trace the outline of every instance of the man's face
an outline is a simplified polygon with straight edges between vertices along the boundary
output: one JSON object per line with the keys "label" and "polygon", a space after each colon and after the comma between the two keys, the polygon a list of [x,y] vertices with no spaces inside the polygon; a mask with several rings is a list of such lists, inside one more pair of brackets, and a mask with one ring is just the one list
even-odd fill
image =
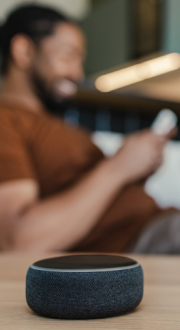
{"label": "man's face", "polygon": [[41,40],[40,45],[35,50],[35,55],[30,71],[30,75],[32,86],[37,94],[44,100],[48,99],[57,103],[61,102],[70,97],[76,92],[76,83],[82,80],[84,75],[83,69],[83,65],[85,57],[85,41],[84,36],[80,29],[73,24],[65,23],[58,23],[55,27],[53,34]]}

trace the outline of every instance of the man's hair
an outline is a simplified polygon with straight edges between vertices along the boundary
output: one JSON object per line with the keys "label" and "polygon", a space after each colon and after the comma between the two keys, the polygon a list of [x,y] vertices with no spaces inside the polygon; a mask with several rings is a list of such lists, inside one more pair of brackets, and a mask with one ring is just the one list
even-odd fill
{"label": "man's hair", "polygon": [[74,23],[61,13],[47,7],[40,6],[36,5],[26,5],[19,7],[9,14],[6,21],[0,28],[0,43],[1,65],[1,73],[4,74],[7,72],[8,63],[10,56],[10,44],[13,37],[18,34],[22,34],[27,36],[37,43],[43,38],[53,33],[54,27],[56,23],[61,22]]}

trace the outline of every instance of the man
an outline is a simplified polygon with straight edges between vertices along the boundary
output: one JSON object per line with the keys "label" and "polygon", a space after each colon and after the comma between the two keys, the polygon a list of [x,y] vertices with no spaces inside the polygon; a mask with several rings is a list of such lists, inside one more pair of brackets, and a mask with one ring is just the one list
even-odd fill
{"label": "man", "polygon": [[[83,78],[83,64],[85,57],[85,41],[83,33],[76,24],[68,20],[62,15],[50,9],[30,5],[16,9],[8,18],[5,24],[1,27],[0,40],[2,59],[2,81],[0,93],[0,250],[22,250],[39,251],[62,250],[114,251],[118,252],[127,250],[144,226],[160,211],[153,201],[143,193],[143,188],[139,185],[129,188],[128,186],[145,178],[159,167],[162,161],[162,150],[167,138],[158,136],[149,131],[145,131],[134,135],[127,138],[123,147],[115,156],[109,159],[105,159],[99,150],[91,143],[89,135],[81,130],[66,126],[60,119],[55,117],[49,110],[49,104],[61,105],[65,99],[71,96],[76,91],[76,83]],[[140,203],[135,202],[139,195]]]}

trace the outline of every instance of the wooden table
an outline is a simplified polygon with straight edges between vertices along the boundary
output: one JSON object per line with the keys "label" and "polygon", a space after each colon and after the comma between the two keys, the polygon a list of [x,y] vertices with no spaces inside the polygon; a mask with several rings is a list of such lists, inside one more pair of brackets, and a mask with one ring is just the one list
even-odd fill
{"label": "wooden table", "polygon": [[133,256],[142,266],[144,270],[145,282],[145,289],[143,301],[136,310],[128,314],[122,316],[104,319],[95,320],[79,321],[57,320],[40,317],[31,311],[28,307],[25,300],[25,277],[28,267],[34,262],[40,259],[48,256],[1,254],[0,257],[0,329],[5,330],[16,329],[20,330],[57,329],[75,329],[124,329],[122,330],[134,329],[167,330],[180,329],[180,257],[148,256]]}

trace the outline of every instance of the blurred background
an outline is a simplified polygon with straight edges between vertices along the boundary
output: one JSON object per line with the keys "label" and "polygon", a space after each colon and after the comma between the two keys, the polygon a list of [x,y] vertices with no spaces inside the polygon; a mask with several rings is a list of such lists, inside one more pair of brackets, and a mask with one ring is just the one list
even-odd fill
{"label": "blurred background", "polygon": [[[0,19],[2,23],[8,12],[19,4],[31,3],[44,4],[60,10],[69,16],[77,20],[83,29],[87,38],[87,60],[85,66],[86,80],[68,109],[60,109],[59,113],[67,120],[75,124],[79,124],[92,131],[123,133],[128,133],[150,126],[159,109],[170,108],[180,115],[179,103],[180,99],[180,62],[179,58],[180,46],[180,39],[179,35],[180,27],[179,15],[180,11],[180,0],[39,0],[33,1],[23,0],[0,0]],[[118,72],[118,80],[116,85],[111,91],[102,89],[99,80],[99,86],[97,78],[112,72]],[[120,81],[123,69],[132,68],[139,63],[146,63],[146,67],[139,67],[141,72],[135,80],[129,79],[124,86]],[[153,74],[148,75],[147,68],[148,61],[159,59],[159,62],[150,62],[156,67],[161,69]],[[175,57],[164,58],[163,55],[177,53]],[[128,77],[128,72],[124,71],[125,76]],[[180,139],[179,134],[176,139]]]}

